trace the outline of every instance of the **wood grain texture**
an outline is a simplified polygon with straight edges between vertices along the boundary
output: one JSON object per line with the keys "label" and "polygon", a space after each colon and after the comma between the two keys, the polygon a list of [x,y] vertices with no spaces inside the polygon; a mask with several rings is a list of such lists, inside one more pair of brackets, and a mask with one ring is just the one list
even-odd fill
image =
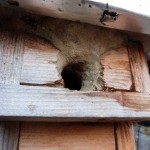
{"label": "wood grain texture", "polygon": [[[3,32],[0,31],[0,74],[0,83],[1,85],[8,84],[6,85],[19,84],[20,82],[21,71],[22,65],[23,47],[23,36],[15,33]],[[20,123],[18,122],[0,122],[0,150],[17,150],[18,144],[19,135]],[[3,94],[7,95],[7,93],[5,93]]]}
{"label": "wood grain texture", "polygon": [[136,45],[130,45],[128,48],[129,53],[129,57],[131,68],[132,76],[134,84],[135,91],[140,92],[146,92],[150,93],[150,79],[149,75],[148,66],[144,52],[143,47],[140,45],[134,44]]}
{"label": "wood grain texture", "polygon": [[3,84],[20,84],[21,69],[22,65],[23,46],[23,37],[20,35],[15,34],[6,32],[1,32],[0,35],[0,70],[0,83]]}
{"label": "wood grain texture", "polygon": [[[128,47],[130,63],[131,64],[131,68],[132,76],[134,84],[135,91],[140,92],[145,92],[150,93],[150,80],[148,66],[147,62],[142,45],[138,44],[134,44],[133,46],[133,44]],[[141,105],[139,104],[135,106],[138,107],[142,109]],[[139,99],[139,100],[143,105],[144,103],[144,101]],[[130,104],[130,101],[127,101],[129,107]],[[137,149],[141,148],[140,147],[140,145],[136,145],[138,146]],[[147,148],[145,147],[149,145],[147,145],[143,147]],[[138,136],[141,136],[139,134],[138,134]],[[147,105],[146,102],[145,105]],[[149,104],[148,106],[150,106]],[[139,138],[141,137],[139,137],[137,137]]]}
{"label": "wood grain texture", "polygon": [[20,123],[18,122],[0,122],[0,150],[17,150],[18,145],[19,135]]}
{"label": "wood grain texture", "polygon": [[0,118],[10,118],[12,119],[19,118],[22,120],[27,120],[30,118],[35,119],[35,120],[39,118],[45,120],[51,120],[67,118],[69,122],[69,119],[78,120],[84,119],[96,121],[100,120],[104,121],[117,120],[141,120],[150,119],[150,95],[146,93],[119,92],[82,92],[76,91],[62,90],[58,88],[38,87],[26,86],[14,86],[0,85]]}
{"label": "wood grain texture", "polygon": [[20,82],[22,83],[39,84],[53,84],[59,80],[61,79],[61,77],[57,69],[57,63],[58,55],[59,51],[47,41],[36,37],[34,36],[25,36],[25,46],[23,60],[23,64],[21,78]]}
{"label": "wood grain texture", "polygon": [[128,52],[126,48],[119,48],[121,49],[111,50],[103,54],[100,58],[100,60],[104,68],[103,77],[103,79],[105,83],[105,87],[108,88],[118,89],[125,90],[130,90],[132,86],[132,82],[130,66],[129,61]]}
{"label": "wood grain texture", "polygon": [[[141,45],[137,44],[133,44],[128,47],[129,57],[131,68],[132,75],[134,86],[134,90],[138,92],[150,92],[150,79],[149,77],[147,64],[145,56],[143,47]],[[119,150],[135,150],[135,141],[134,137],[133,124],[129,123],[119,124],[119,122],[116,126],[118,147]],[[135,96],[133,97],[132,93],[123,93],[123,95],[127,98],[124,100],[124,104],[128,107],[134,107],[136,111],[137,108],[142,111],[145,106],[148,108],[150,106],[149,103],[150,99],[148,97],[147,99],[148,103],[147,104],[145,100],[144,102],[142,97],[141,99],[140,96],[136,97]],[[147,94],[142,94],[144,98]],[[138,101],[139,103],[136,102]]]}
{"label": "wood grain texture", "polygon": [[117,138],[117,150],[136,150],[134,136],[133,124],[131,123],[117,123],[115,127],[115,130]]}
{"label": "wood grain texture", "polygon": [[52,149],[59,150],[92,150],[90,149],[99,150],[115,150],[114,131],[114,125],[112,124],[105,124],[85,123],[77,123],[79,124],[73,123],[23,123],[22,125],[21,132],[19,148],[19,150],[48,150]]}
{"label": "wood grain texture", "polygon": [[[60,73],[58,72],[57,65],[58,54],[59,52],[56,48],[47,41],[35,36],[26,36],[25,39],[25,47],[23,59],[23,65],[22,69],[21,80],[20,79],[21,84],[30,85],[40,85],[59,86],[63,86],[61,79]],[[132,86],[131,72],[130,69],[129,62],[128,53],[126,48],[120,48],[122,49],[112,50],[108,52],[107,52],[101,56],[101,62],[104,67],[104,74],[103,79],[106,85],[104,86],[107,88],[111,88],[125,90],[130,90]]]}
{"label": "wood grain texture", "polygon": [[[134,108],[134,110],[139,111],[144,111],[144,109],[146,110],[150,110],[150,103],[149,105],[150,101],[150,96],[149,98],[150,94],[148,93],[141,93],[131,92],[127,93],[126,92],[122,93],[123,95],[124,101],[123,99],[124,106],[131,108]],[[135,93],[137,94],[134,94]]]}

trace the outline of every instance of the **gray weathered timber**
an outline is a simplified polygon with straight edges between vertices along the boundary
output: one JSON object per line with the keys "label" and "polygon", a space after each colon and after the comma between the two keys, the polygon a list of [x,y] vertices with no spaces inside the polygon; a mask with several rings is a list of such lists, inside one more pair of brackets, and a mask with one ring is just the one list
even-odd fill
{"label": "gray weathered timber", "polygon": [[[150,34],[150,25],[149,18],[150,20],[149,4],[146,0],[140,1],[135,1],[133,0],[128,3],[123,3],[122,1],[118,0],[113,1],[111,0],[50,0],[16,0],[18,1],[10,0],[0,0],[0,4],[9,7],[19,8],[23,8],[31,12],[47,16],[49,16],[57,18],[61,18],[69,20],[78,21],[88,23],[95,25],[124,30],[147,34]],[[104,10],[108,8],[110,13],[111,11],[111,14],[105,15]],[[104,15],[104,18],[101,17]]]}
{"label": "gray weathered timber", "polygon": [[18,145],[19,135],[20,123],[18,122],[0,122],[0,150],[17,150]]}
{"label": "gray weathered timber", "polygon": [[31,120],[29,119],[35,120],[52,121],[56,120],[60,121],[64,119],[70,121],[70,119],[73,121],[87,120],[92,121],[109,121],[115,120],[113,121],[130,120],[134,121],[141,120],[150,120],[150,95],[146,93],[122,92],[83,92],[64,90],[57,88],[42,87],[22,86],[14,85],[10,86],[6,85],[0,85],[0,118],[13,120],[17,119],[24,120]]}
{"label": "gray weathered timber", "polygon": [[[22,67],[23,50],[24,46],[23,41],[24,41],[22,36],[14,33],[12,33],[0,31],[0,83],[1,85],[8,84],[6,85],[16,84],[20,84],[21,69]],[[20,122],[1,122],[0,120],[0,150],[17,150],[19,137],[20,126]]]}

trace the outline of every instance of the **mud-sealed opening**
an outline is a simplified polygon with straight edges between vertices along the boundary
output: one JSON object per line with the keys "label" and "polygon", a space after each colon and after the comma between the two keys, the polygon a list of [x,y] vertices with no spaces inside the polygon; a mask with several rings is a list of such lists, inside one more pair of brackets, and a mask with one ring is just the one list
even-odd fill
{"label": "mud-sealed opening", "polygon": [[77,62],[73,63],[70,63],[64,67],[61,73],[61,75],[64,81],[64,87],[67,88],[71,90],[80,90],[82,86],[83,79],[84,73],[84,68],[86,63],[84,62]]}

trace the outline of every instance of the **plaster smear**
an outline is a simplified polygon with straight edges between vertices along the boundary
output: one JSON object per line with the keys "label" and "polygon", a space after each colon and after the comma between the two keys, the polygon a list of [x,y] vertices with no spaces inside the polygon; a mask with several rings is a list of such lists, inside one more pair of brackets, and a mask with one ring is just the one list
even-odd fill
{"label": "plaster smear", "polygon": [[[83,68],[82,76],[83,80],[81,90],[103,90],[103,82],[101,81],[101,77],[103,69],[100,60],[100,55],[110,50],[115,49],[126,46],[128,43],[128,38],[125,33],[115,30],[87,24],[69,21],[47,17],[40,16],[34,15],[24,12],[17,13],[17,11],[12,13],[10,9],[7,13],[3,8],[1,14],[2,16],[2,12],[6,14],[3,17],[1,27],[9,28],[10,29],[22,31],[35,34],[48,40],[57,48],[60,50],[57,66],[60,74],[66,65],[79,62],[84,64]],[[7,19],[7,22],[4,20]]]}
{"label": "plaster smear", "polygon": [[[81,90],[102,90],[102,82],[100,79],[100,75],[102,75],[102,67],[100,63],[100,55],[106,52],[106,51],[122,47],[126,45],[127,45],[128,41],[127,37],[124,33],[114,30],[104,28],[90,25],[86,24],[67,21],[55,19],[50,19],[47,23],[47,25],[43,28],[47,31],[44,36],[48,38],[60,51],[60,53],[58,61],[58,69],[60,73],[64,67],[69,64],[72,63],[84,62],[84,67],[82,87]],[[46,28],[47,26],[49,29],[48,31]],[[41,36],[43,32],[40,32]]]}

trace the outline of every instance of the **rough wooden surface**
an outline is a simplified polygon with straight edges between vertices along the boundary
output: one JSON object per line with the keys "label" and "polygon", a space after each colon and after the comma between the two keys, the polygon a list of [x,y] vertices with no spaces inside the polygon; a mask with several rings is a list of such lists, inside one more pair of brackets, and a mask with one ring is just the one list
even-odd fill
{"label": "rough wooden surface", "polygon": [[[50,44],[50,42],[44,40],[36,37],[34,36],[25,36],[23,62],[22,71],[20,80],[21,84],[34,85],[39,85],[58,86],[62,86],[61,76],[60,76],[58,71],[57,69],[58,65],[57,63],[58,55],[59,51]],[[109,51],[101,56],[101,62],[104,67],[104,74],[103,79],[105,83],[105,87],[107,88],[111,88],[125,90],[130,90],[132,86],[132,82],[129,63],[128,53],[126,48],[121,48],[121,49]]]}
{"label": "rough wooden surface", "polygon": [[23,40],[22,36],[16,34],[5,32],[2,33],[0,32],[0,67],[0,83],[3,84],[20,84],[20,79],[22,63],[23,49]]}
{"label": "rough wooden surface", "polygon": [[[150,79],[148,67],[147,61],[144,53],[144,49],[143,49],[142,45],[138,44],[134,45],[130,45],[128,48],[130,62],[132,75],[134,86],[135,91],[140,92],[145,92],[150,93]],[[143,137],[139,134],[141,133],[136,133],[138,137],[137,136],[138,141],[136,141],[137,143],[137,150],[148,150],[149,144],[147,140],[146,142],[146,138],[140,138]],[[144,103],[142,99],[141,98],[141,103]],[[145,144],[143,147],[143,143]],[[140,105],[137,106],[140,107]],[[145,135],[144,135],[145,137],[147,136]],[[140,131],[135,131],[138,132]],[[130,103],[129,101],[128,103]]]}
{"label": "rough wooden surface", "polygon": [[105,53],[100,57],[101,62],[104,68],[103,77],[103,79],[105,83],[105,87],[107,88],[111,88],[121,90],[131,90],[132,86],[132,82],[130,66],[129,61],[128,52],[126,48],[119,48],[121,49],[112,50]]}
{"label": "rough wooden surface", "polygon": [[[149,77],[147,64],[143,48],[141,45],[137,44],[133,44],[128,47],[129,57],[132,75],[133,82],[134,86],[133,87],[135,91],[140,92],[149,92],[150,86],[150,79]],[[118,145],[118,149],[121,150],[135,150],[135,141],[133,128],[133,124],[129,123],[119,124],[119,123],[114,127],[116,128],[116,132]],[[131,94],[127,96],[124,92],[126,99],[124,102],[128,107],[133,107],[137,108],[137,107],[142,110],[144,108],[143,104],[149,107],[150,105],[144,102],[142,98],[141,100],[139,97],[130,98],[132,97]],[[144,147],[144,149],[148,146],[147,143]],[[141,148],[139,147],[141,146],[137,145],[137,149]],[[128,100],[131,98],[133,100]],[[141,103],[136,103],[138,101]],[[144,97],[146,94],[142,96]],[[149,102],[149,97],[148,100]],[[135,103],[133,102],[136,101]],[[139,137],[139,134],[138,135]]]}
{"label": "rough wooden surface", "polygon": [[41,39],[33,36],[25,36],[24,48],[23,63],[21,77],[20,81],[21,83],[32,84],[49,84],[54,83],[61,79],[61,77],[57,69],[57,61],[58,57],[57,56],[59,51],[47,41]]}
{"label": "rough wooden surface", "polygon": [[79,123],[78,124],[74,123],[44,123],[23,123],[21,129],[20,142],[19,146],[19,150],[48,150],[52,149],[59,150],[92,150],[90,149],[99,150],[115,150],[114,129],[114,125],[112,124],[99,124],[87,123],[83,124]]}
{"label": "rough wooden surface", "polygon": [[18,122],[0,122],[0,150],[17,150],[18,144],[20,127],[20,123]]}
{"label": "rough wooden surface", "polygon": [[[20,82],[21,69],[22,65],[23,47],[23,38],[22,36],[15,33],[4,32],[0,32],[0,75],[0,84],[2,85],[6,84],[8,85],[19,84]],[[17,150],[18,145],[19,135],[20,123],[18,122],[0,122],[0,150]],[[5,93],[3,94],[7,95],[7,93]]]}
{"label": "rough wooden surface", "polygon": [[131,68],[132,76],[134,84],[135,91],[140,92],[146,92],[150,93],[150,79],[149,75],[148,66],[144,52],[143,47],[140,45],[130,45],[128,48],[129,53],[129,57]]}
{"label": "rough wooden surface", "polygon": [[[44,120],[54,120],[55,116],[59,121],[61,117],[63,121],[65,117],[72,121],[88,120],[95,121],[130,120],[136,120],[149,119],[149,115],[150,95],[142,93],[137,94],[124,92],[115,92],[111,93],[95,92],[76,92],[74,94],[63,89],[62,90],[43,87],[13,86],[1,86],[0,96],[2,100],[0,105],[1,119],[8,118],[13,120],[14,119],[30,120],[34,118]],[[56,66],[58,51],[50,44],[41,39],[38,38],[23,37],[19,35],[14,35],[6,33],[1,35],[0,50],[1,65],[0,72],[0,80],[1,84],[16,84],[23,83],[31,85],[34,84],[49,85],[55,83],[60,80]],[[101,61],[104,66],[104,79],[107,87],[110,88],[114,87],[115,89],[130,90],[132,86],[129,62],[126,49],[120,49],[115,51],[114,50],[110,51],[102,56]],[[0,122],[0,145],[2,150],[17,150],[19,131],[20,122]],[[118,150],[133,150],[134,145],[134,141],[132,129],[132,125],[127,123],[115,125],[118,145]],[[145,64],[144,55],[138,48],[136,59],[130,57],[130,60],[132,72],[136,73],[137,78],[133,78],[136,90],[139,91],[144,87],[147,93],[148,88],[146,82],[148,77],[146,74],[143,80],[138,68],[139,66],[141,71],[147,70],[145,69],[138,64],[138,60],[136,66],[132,65],[132,61],[140,58]],[[130,56],[135,51],[133,51],[128,48]],[[145,82],[136,89],[136,83],[138,86],[141,82]],[[101,143],[100,143],[101,148],[105,149]],[[131,143],[127,145],[129,138]],[[23,41],[24,38],[26,39],[24,44]],[[24,54],[23,52],[23,48],[25,48]],[[111,73],[111,77],[107,75]],[[107,129],[102,129],[106,132]],[[68,102],[66,99],[68,96]],[[56,115],[53,113],[57,112]]]}
{"label": "rough wooden surface", "polygon": [[132,123],[117,123],[115,126],[116,138],[117,146],[117,150],[136,150],[135,146],[134,133],[133,127]]}
{"label": "rough wooden surface", "polygon": [[25,117],[29,117],[33,119],[41,118],[49,120],[59,118],[65,118],[69,120],[71,118],[75,120],[83,119],[87,119],[95,121],[99,120],[103,120],[107,121],[112,120],[141,120],[150,119],[150,95],[146,93],[122,92],[86,92],[63,90],[59,88],[40,87],[24,86],[14,86],[0,85],[0,118],[9,118],[22,117],[21,121],[24,119],[29,120]]}

